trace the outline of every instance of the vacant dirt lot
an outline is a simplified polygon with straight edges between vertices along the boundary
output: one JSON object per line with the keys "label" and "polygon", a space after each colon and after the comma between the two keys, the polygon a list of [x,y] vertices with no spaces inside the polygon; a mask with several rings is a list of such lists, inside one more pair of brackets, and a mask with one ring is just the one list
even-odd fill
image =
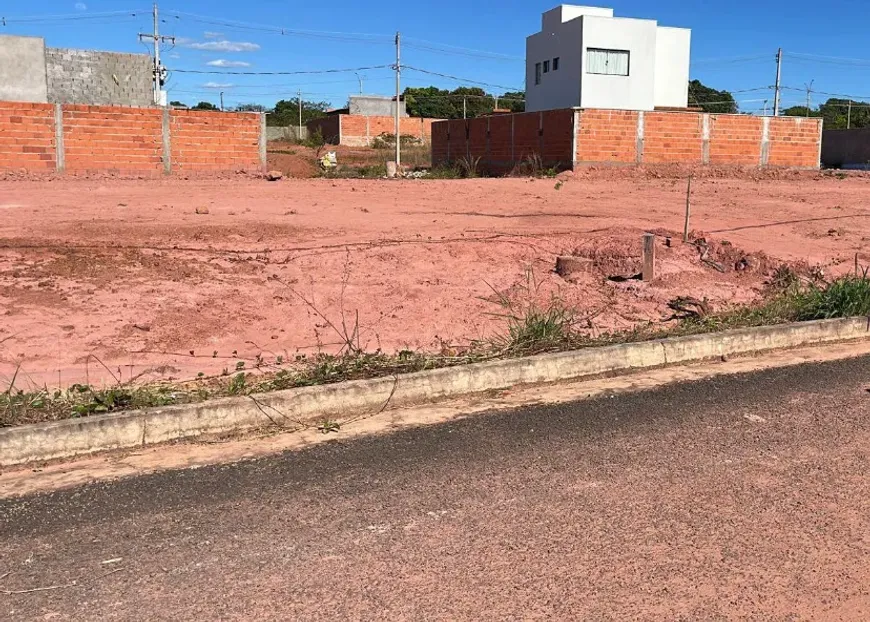
{"label": "vacant dirt lot", "polygon": [[[552,179],[492,179],[461,181],[293,180],[271,183],[242,176],[211,180],[162,180],[72,179],[0,181],[0,374],[8,379],[20,368],[16,383],[107,382],[139,376],[189,377],[235,369],[239,360],[284,358],[341,348],[342,332],[353,333],[358,317],[360,346],[390,350],[455,348],[492,334],[504,324],[501,296],[519,305],[556,297],[579,310],[581,325],[594,332],[669,318],[668,301],[677,295],[707,297],[716,308],[757,298],[778,261],[819,263],[829,275],[853,269],[855,254],[870,248],[870,210],[866,202],[870,178],[788,173],[765,179],[708,177],[694,181],[692,228],[707,239],[724,273],[701,261],[698,249],[678,243],[685,203],[685,179],[634,172],[590,171],[559,183]],[[631,276],[638,268],[643,230],[659,232],[660,279],[653,284],[607,281],[608,276]],[[552,272],[556,255],[572,253],[594,259],[592,272],[567,281]],[[667,234],[675,236],[671,248],[664,245]]]}

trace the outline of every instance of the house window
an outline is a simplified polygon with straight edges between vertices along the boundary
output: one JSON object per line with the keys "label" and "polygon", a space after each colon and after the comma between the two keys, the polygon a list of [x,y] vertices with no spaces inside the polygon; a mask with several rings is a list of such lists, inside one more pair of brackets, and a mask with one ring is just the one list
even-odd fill
{"label": "house window", "polygon": [[541,63],[536,63],[535,66],[535,85],[539,85],[541,81]]}
{"label": "house window", "polygon": [[559,65],[560,57],[555,57],[552,62],[552,67],[553,71],[557,71],[559,69]]}
{"label": "house window", "polygon": [[587,48],[587,73],[594,74],[625,76],[629,76],[630,51]]}
{"label": "house window", "polygon": [[543,62],[543,73],[548,73],[550,68],[550,61],[548,60]]}

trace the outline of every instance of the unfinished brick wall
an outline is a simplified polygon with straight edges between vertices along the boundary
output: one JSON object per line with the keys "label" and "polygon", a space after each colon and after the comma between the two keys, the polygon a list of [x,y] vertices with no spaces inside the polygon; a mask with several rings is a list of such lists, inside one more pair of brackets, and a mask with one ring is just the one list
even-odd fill
{"label": "unfinished brick wall", "polygon": [[55,109],[52,104],[0,102],[0,170],[13,170],[22,169],[38,171],[53,170],[56,162]]}
{"label": "unfinished brick wall", "polygon": [[110,171],[126,173],[160,174],[165,172],[258,170],[265,167],[263,145],[261,139],[262,115],[257,114],[175,110],[149,108],[0,102],[0,170],[55,171]]}
{"label": "unfinished brick wall", "polygon": [[[359,147],[370,146],[375,139],[384,134],[395,135],[395,117],[381,116],[370,116],[338,114],[310,121],[307,125],[310,134],[320,129],[326,143]],[[400,121],[400,133],[404,136],[412,136],[426,144],[431,144],[432,123],[436,119],[427,119],[411,117],[402,117]]]}
{"label": "unfinished brick wall", "polygon": [[63,122],[63,142],[66,169],[70,171],[94,171],[113,170],[129,172],[159,172],[163,170],[162,155],[162,111],[155,108],[136,108],[124,109],[106,106],[69,105],[62,108]]}
{"label": "unfinished brick wall", "polygon": [[182,171],[233,170],[252,168],[252,163],[259,163],[260,116],[246,113],[221,113],[187,110],[170,110],[171,160],[173,168]]}
{"label": "unfinished brick wall", "polygon": [[771,166],[818,168],[821,140],[821,120],[789,117],[758,117],[747,115],[718,115],[693,112],[648,112],[588,109],[567,109],[434,123],[432,155],[434,165],[457,161],[461,157],[480,157],[480,169],[502,173],[537,157],[544,166],[568,169],[583,164],[659,164]]}

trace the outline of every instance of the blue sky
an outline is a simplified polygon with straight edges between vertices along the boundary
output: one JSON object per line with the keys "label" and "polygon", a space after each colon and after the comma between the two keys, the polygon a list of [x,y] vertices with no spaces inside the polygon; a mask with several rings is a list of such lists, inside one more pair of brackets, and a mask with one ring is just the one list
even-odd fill
{"label": "blue sky", "polygon": [[[162,33],[179,37],[179,45],[163,50],[163,62],[169,69],[211,71],[293,71],[378,66],[394,62],[393,34],[402,31],[404,65],[492,84],[487,90],[493,93],[523,87],[524,37],[539,30],[541,13],[557,4],[552,0],[369,2],[339,0],[306,4],[282,0],[166,0],[160,3]],[[773,99],[770,90],[749,91],[770,86],[774,80],[776,47],[785,49],[783,84],[798,90],[814,79],[813,89],[825,93],[842,93],[870,98],[870,86],[863,86],[870,75],[870,39],[865,34],[866,0],[840,0],[827,6],[807,0],[793,0],[789,4],[736,0],[724,4],[692,0],[613,0],[594,4],[613,7],[619,16],[654,18],[664,25],[693,28],[692,76],[713,87],[735,91],[743,111],[762,109],[764,99]],[[9,1],[0,3],[0,13],[8,19],[0,33],[44,36],[48,46],[145,52],[135,34],[151,30],[150,2],[146,0],[42,0],[28,4]],[[270,105],[280,98],[294,98],[299,88],[305,98],[343,105],[348,93],[358,92],[360,78],[366,93],[389,94],[394,87],[390,69],[368,69],[361,72],[299,76],[250,76],[171,73],[170,97],[191,104],[201,100],[217,102],[219,91],[224,91],[227,105],[254,102]],[[446,89],[460,85],[455,81],[408,70],[403,73],[403,86],[436,85]],[[805,91],[785,90],[782,103],[787,106],[805,101]],[[93,17],[97,12],[138,10],[136,16]],[[238,22],[262,25],[275,31],[243,27]],[[302,31],[360,34],[313,35]],[[14,18],[38,16],[36,21],[18,22]],[[812,95],[815,104],[828,97],[822,93]],[[454,49],[450,46],[480,50],[487,54]],[[77,19],[48,19],[55,15],[73,16]]]}

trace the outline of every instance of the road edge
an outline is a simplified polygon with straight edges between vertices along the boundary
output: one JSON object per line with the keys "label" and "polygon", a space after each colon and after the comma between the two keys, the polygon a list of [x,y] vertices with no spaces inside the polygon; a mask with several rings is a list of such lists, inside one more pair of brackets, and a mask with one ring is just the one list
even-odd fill
{"label": "road edge", "polygon": [[515,359],[500,360],[368,380],[360,380],[172,406],[0,429],[0,466],[8,466],[147,445],[217,433],[240,432],[260,427],[305,428],[336,416],[346,419],[374,414],[393,407],[433,402],[517,386],[579,379],[611,373],[689,363],[725,356],[742,355],[819,344],[870,339],[870,318],[859,317],[732,330],[715,333],[601,347]]}

